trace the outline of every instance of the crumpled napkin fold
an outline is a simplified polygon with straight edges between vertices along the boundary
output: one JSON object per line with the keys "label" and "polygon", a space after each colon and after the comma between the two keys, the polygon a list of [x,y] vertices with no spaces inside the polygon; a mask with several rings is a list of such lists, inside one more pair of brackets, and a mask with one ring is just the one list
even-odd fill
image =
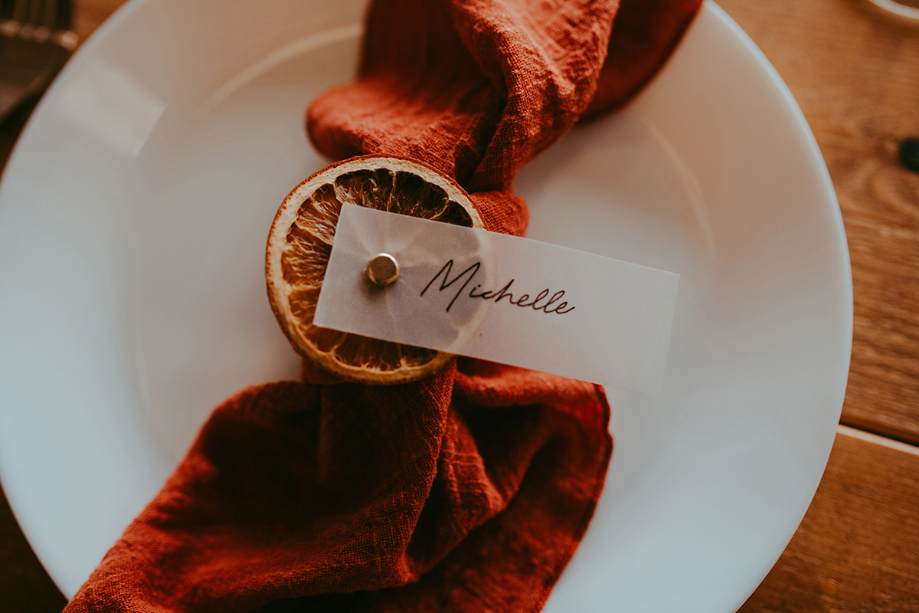
{"label": "crumpled napkin fold", "polygon": [[[386,387],[343,383],[305,363],[303,380],[250,387],[218,406],[163,489],[126,530],[68,606],[65,612],[334,611],[539,611],[583,535],[601,491],[612,447],[608,431],[609,408],[601,388],[588,383],[459,357],[439,373],[419,382]],[[489,230],[523,235],[528,221],[527,205],[510,190],[517,170],[584,118],[626,102],[660,68],[699,8],[697,0],[471,0],[375,0],[369,9],[359,81],[325,93],[308,107],[307,128],[315,147],[334,159],[374,153],[419,159],[455,177],[469,191]]]}

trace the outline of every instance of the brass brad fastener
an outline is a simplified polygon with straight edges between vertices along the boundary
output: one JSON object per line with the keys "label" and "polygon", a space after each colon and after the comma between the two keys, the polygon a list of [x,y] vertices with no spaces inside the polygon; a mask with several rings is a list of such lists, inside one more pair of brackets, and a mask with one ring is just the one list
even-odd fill
{"label": "brass brad fastener", "polygon": [[390,285],[398,279],[400,271],[398,262],[392,255],[385,253],[379,253],[369,260],[366,270],[366,276],[371,283],[380,287],[385,287]]}

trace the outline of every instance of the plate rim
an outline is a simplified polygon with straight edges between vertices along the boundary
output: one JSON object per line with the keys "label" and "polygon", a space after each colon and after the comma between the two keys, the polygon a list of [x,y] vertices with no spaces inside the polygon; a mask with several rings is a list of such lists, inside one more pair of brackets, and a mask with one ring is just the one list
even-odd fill
{"label": "plate rim", "polygon": [[854,335],[854,293],[850,253],[843,218],[836,191],[823,155],[805,115],[784,80],[760,48],[730,15],[713,0],[704,0],[703,8],[710,10],[718,18],[757,61],[766,74],[775,89],[782,94],[786,106],[796,121],[799,133],[804,137],[821,180],[821,189],[828,196],[824,212],[832,220],[834,227],[835,260],[840,269],[840,278],[844,280],[842,297],[846,310],[842,338],[845,348],[837,390],[838,406],[834,412],[836,425],[833,429],[833,443],[828,448],[810,495],[802,507],[782,546],[768,567],[744,598],[735,603],[735,609],[741,607],[757,589],[784,553],[801,524],[812,503],[827,467],[837,434],[849,378]]}
{"label": "plate rim", "polygon": [[[820,178],[820,188],[828,197],[828,203],[819,203],[834,224],[834,248],[837,264],[844,282],[842,299],[846,303],[845,328],[842,332],[845,347],[844,366],[839,374],[838,407],[835,413],[837,423],[842,410],[851,362],[854,322],[854,302],[851,263],[843,220],[835,190],[824,159],[813,133],[802,111],[785,83],[764,54],[732,18],[712,0],[705,0],[699,12],[709,11],[740,41],[765,72],[774,88],[782,94],[787,109],[794,118],[799,132],[804,138]],[[91,60],[99,44],[145,4],[164,0],[129,0],[113,13],[83,44],[54,81],[30,117],[11,151],[6,167],[0,177],[0,198],[3,194],[3,181],[26,140],[28,140],[35,124],[42,120],[50,103],[69,82],[71,74],[86,62]],[[768,568],[737,606],[746,601],[774,565],[795,533],[811,503],[827,466],[832,445],[823,462],[823,467],[810,495],[777,555]],[[54,582],[60,589],[60,581],[49,572],[35,545],[41,539],[31,529],[26,531],[20,518],[24,506],[7,496],[11,510],[26,539]],[[0,462],[0,488],[10,473],[10,468]]]}

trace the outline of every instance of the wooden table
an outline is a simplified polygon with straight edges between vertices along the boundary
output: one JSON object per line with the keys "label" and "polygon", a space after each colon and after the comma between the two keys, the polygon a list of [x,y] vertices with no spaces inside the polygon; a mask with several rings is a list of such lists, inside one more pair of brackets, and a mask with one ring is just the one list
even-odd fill
{"label": "wooden table", "polygon": [[[804,520],[776,566],[742,608],[742,613],[789,612],[919,612],[919,173],[905,169],[898,161],[899,143],[906,137],[919,137],[919,26],[887,16],[864,0],[721,0],[720,4],[759,45],[791,89],[816,135],[838,194],[850,247],[855,294],[854,344],[848,390],[836,441],[823,481]],[[33,612],[59,611],[65,601],[28,547],[4,500],[0,497],[0,611]],[[123,1],[119,0],[78,0],[76,29],[83,40]],[[0,130],[0,167],[4,164],[24,117]]]}

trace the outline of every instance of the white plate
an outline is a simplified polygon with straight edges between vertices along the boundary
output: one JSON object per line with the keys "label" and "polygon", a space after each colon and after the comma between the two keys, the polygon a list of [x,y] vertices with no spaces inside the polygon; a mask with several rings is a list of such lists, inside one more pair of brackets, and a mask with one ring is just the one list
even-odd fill
{"label": "white plate", "polygon": [[[263,287],[263,247],[271,219],[287,191],[324,163],[305,139],[302,118],[307,102],[330,85],[350,80],[356,61],[360,0],[132,0],[80,50],[35,112],[7,168],[0,199],[0,476],[17,518],[40,559],[65,594],[72,595],[131,519],[157,491],[214,405],[243,386],[298,376],[298,361],[274,321]],[[577,129],[523,170],[516,185],[533,207],[530,236],[680,273],[682,280],[664,394],[654,398],[610,390],[616,446],[603,498],[583,543],[550,599],[546,610],[728,612],[738,607],[766,574],[792,535],[813,496],[832,444],[846,383],[852,326],[852,295],[845,237],[833,191],[814,139],[787,89],[755,46],[717,6],[708,2],[662,74],[624,111]]]}

